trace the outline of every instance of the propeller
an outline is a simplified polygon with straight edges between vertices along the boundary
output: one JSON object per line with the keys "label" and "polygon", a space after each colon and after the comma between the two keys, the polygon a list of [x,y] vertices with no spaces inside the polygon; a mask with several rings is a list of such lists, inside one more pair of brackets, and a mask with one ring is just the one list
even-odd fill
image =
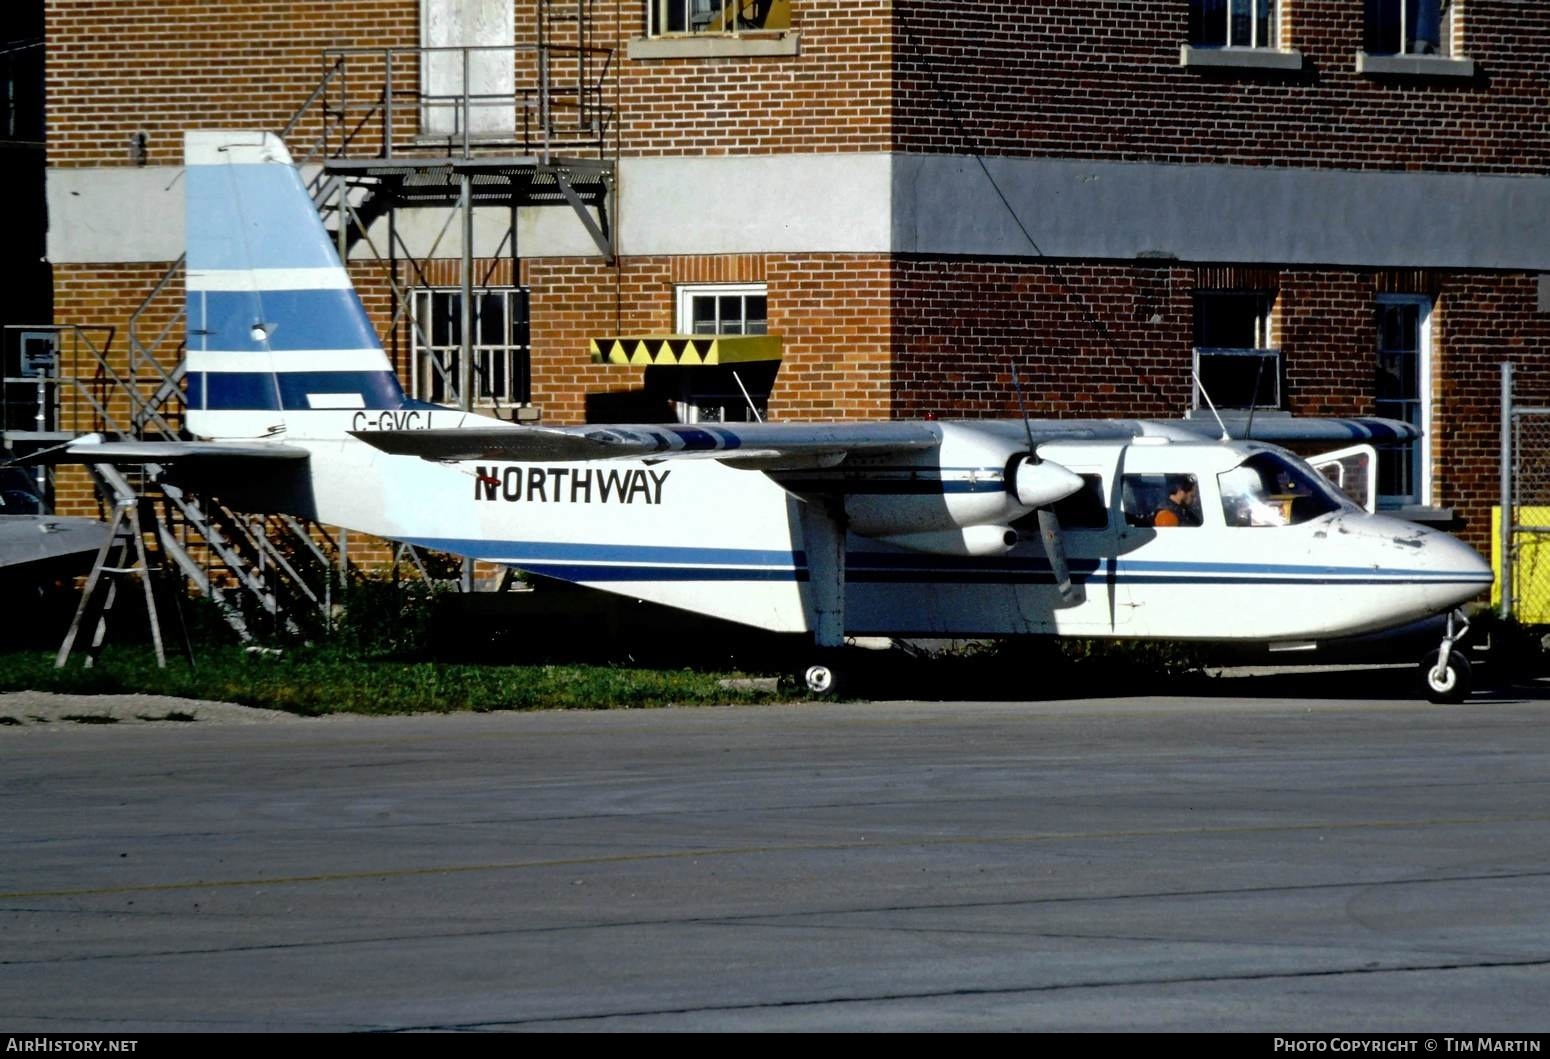
{"label": "propeller", "polygon": [[1058,517],[1049,505],[1082,487],[1082,480],[1069,470],[1054,463],[1039,460],[1016,364],[1014,360],[1011,364],[1011,375],[1023,419],[1029,454],[1018,466],[1014,484],[1019,501],[1035,507],[1041,542],[1052,572],[1057,590],[1064,601],[1075,604],[1083,599],[1083,589],[1072,582]]}

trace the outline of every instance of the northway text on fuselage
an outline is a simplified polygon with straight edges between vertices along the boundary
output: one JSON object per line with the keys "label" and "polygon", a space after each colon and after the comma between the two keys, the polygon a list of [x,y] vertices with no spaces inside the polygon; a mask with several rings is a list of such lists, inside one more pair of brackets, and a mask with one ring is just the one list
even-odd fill
{"label": "northway text on fuselage", "polygon": [[480,501],[497,501],[535,503],[631,503],[661,504],[663,485],[672,472],[668,470],[638,469],[580,469],[565,467],[516,465],[503,467],[479,465],[475,470],[475,500]]}

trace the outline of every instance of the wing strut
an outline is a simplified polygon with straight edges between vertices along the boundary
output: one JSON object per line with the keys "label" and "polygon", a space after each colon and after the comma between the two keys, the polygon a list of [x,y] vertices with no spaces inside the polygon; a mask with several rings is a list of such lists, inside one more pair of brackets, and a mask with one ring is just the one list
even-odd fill
{"label": "wing strut", "polygon": [[840,505],[817,499],[797,502],[808,571],[808,584],[812,607],[815,644],[820,649],[837,648],[843,646],[845,629],[844,601],[845,589],[845,530]]}

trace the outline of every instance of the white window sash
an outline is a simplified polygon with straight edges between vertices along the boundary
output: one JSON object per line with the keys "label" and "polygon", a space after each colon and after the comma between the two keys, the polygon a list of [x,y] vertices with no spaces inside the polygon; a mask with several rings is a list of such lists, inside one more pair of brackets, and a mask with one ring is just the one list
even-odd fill
{"label": "white window sash", "polygon": [[1430,296],[1410,294],[1382,294],[1377,296],[1376,305],[1413,305],[1417,307],[1416,387],[1418,396],[1420,425],[1424,436],[1413,444],[1419,454],[1412,459],[1416,477],[1414,494],[1405,496],[1383,495],[1380,500],[1429,506],[1432,501],[1433,455],[1431,441],[1433,418],[1433,392],[1432,375],[1433,359],[1431,318],[1434,302]]}

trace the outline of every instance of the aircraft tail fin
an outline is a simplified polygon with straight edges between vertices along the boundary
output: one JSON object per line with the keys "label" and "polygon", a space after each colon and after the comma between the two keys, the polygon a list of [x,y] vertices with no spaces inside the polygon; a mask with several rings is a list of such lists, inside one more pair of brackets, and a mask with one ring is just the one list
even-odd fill
{"label": "aircraft tail fin", "polygon": [[245,131],[190,131],[185,138],[187,210],[187,426],[194,434],[213,439],[271,437],[328,437],[344,435],[357,411],[424,407],[406,397],[363,306],[283,142],[274,134]]}

